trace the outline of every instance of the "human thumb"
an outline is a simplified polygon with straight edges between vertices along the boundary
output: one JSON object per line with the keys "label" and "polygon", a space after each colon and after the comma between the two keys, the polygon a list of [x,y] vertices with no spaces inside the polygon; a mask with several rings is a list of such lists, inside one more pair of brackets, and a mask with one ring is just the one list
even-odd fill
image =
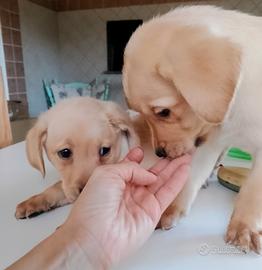
{"label": "human thumb", "polygon": [[140,164],[144,157],[144,153],[143,149],[139,147],[134,147],[136,148],[131,149],[127,155],[126,156],[121,163],[123,162],[130,161],[135,162],[139,164]]}

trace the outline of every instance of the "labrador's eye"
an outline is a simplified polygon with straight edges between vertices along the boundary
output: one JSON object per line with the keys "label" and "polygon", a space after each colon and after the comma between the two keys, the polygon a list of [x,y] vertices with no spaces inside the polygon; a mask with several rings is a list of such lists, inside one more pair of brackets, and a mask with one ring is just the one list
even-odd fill
{"label": "labrador's eye", "polygon": [[102,157],[107,155],[107,153],[108,155],[111,149],[110,147],[101,147],[99,150],[99,155]]}
{"label": "labrador's eye", "polygon": [[162,109],[161,111],[157,112],[157,114],[159,117],[166,118],[170,116],[170,110],[168,109]]}
{"label": "labrador's eye", "polygon": [[62,159],[69,159],[72,155],[72,151],[70,149],[66,148],[64,149],[63,149],[57,152],[58,156]]}

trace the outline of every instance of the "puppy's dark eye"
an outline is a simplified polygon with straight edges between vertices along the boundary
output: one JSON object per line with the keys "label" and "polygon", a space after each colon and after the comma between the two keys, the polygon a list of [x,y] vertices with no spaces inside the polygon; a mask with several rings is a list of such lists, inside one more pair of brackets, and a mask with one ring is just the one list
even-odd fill
{"label": "puppy's dark eye", "polygon": [[66,148],[64,149],[63,149],[57,152],[58,156],[62,159],[69,159],[72,155],[72,151],[70,149]]}
{"label": "puppy's dark eye", "polygon": [[101,147],[99,150],[99,154],[101,157],[105,156],[110,153],[111,148],[109,147]]}
{"label": "puppy's dark eye", "polygon": [[165,118],[166,118],[170,116],[170,110],[168,109],[164,109],[160,111],[156,114],[160,117]]}

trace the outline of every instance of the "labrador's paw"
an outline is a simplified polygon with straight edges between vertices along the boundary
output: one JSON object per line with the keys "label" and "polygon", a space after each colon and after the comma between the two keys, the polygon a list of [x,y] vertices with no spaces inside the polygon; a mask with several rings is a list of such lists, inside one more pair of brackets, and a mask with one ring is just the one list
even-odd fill
{"label": "labrador's paw", "polygon": [[162,215],[157,227],[158,228],[165,230],[171,229],[172,227],[177,225],[182,217],[184,217],[189,211],[191,207],[192,203],[192,199],[193,197],[192,193],[187,191],[188,190],[183,189],[181,193],[178,196],[169,206]]}
{"label": "labrador's paw", "polygon": [[232,219],[228,227],[225,239],[226,242],[234,245],[241,250],[246,253],[252,250],[253,251],[259,254],[261,254],[262,249],[261,251],[262,245],[261,238],[262,232],[255,227],[257,226],[251,226],[248,224],[242,221]]}
{"label": "labrador's paw", "polygon": [[174,203],[170,205],[162,215],[160,220],[157,226],[157,228],[161,228],[163,230],[168,230],[177,225],[180,219],[186,214],[186,210],[185,210]]}
{"label": "labrador's paw", "polygon": [[46,212],[53,208],[51,206],[47,201],[46,201],[43,195],[36,195],[24,201],[17,205],[16,209],[15,216],[17,219],[21,219],[34,217],[44,212]]}

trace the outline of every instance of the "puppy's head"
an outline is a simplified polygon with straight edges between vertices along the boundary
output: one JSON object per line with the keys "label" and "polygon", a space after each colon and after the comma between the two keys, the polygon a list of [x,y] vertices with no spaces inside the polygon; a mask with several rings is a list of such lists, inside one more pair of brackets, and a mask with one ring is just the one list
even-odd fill
{"label": "puppy's head", "polygon": [[67,197],[73,201],[85,184],[95,168],[102,164],[107,164],[117,162],[120,157],[122,144],[126,140],[130,147],[140,144],[128,116],[119,106],[111,102],[104,102],[89,98],[74,98],[62,102],[42,115],[41,115],[34,127],[29,132],[26,139],[27,153],[29,162],[45,176],[45,168],[43,156],[43,147],[49,159],[59,172],[63,181],[63,187]]}
{"label": "puppy's head", "polygon": [[240,51],[236,45],[224,37],[215,36],[203,27],[184,26],[178,25],[169,20],[154,19],[138,29],[131,38],[125,51],[123,78],[124,90],[130,107],[144,114],[151,128],[154,147],[158,156],[167,156],[174,158],[192,150],[205,142],[212,129],[223,122],[230,107],[239,77]]}

